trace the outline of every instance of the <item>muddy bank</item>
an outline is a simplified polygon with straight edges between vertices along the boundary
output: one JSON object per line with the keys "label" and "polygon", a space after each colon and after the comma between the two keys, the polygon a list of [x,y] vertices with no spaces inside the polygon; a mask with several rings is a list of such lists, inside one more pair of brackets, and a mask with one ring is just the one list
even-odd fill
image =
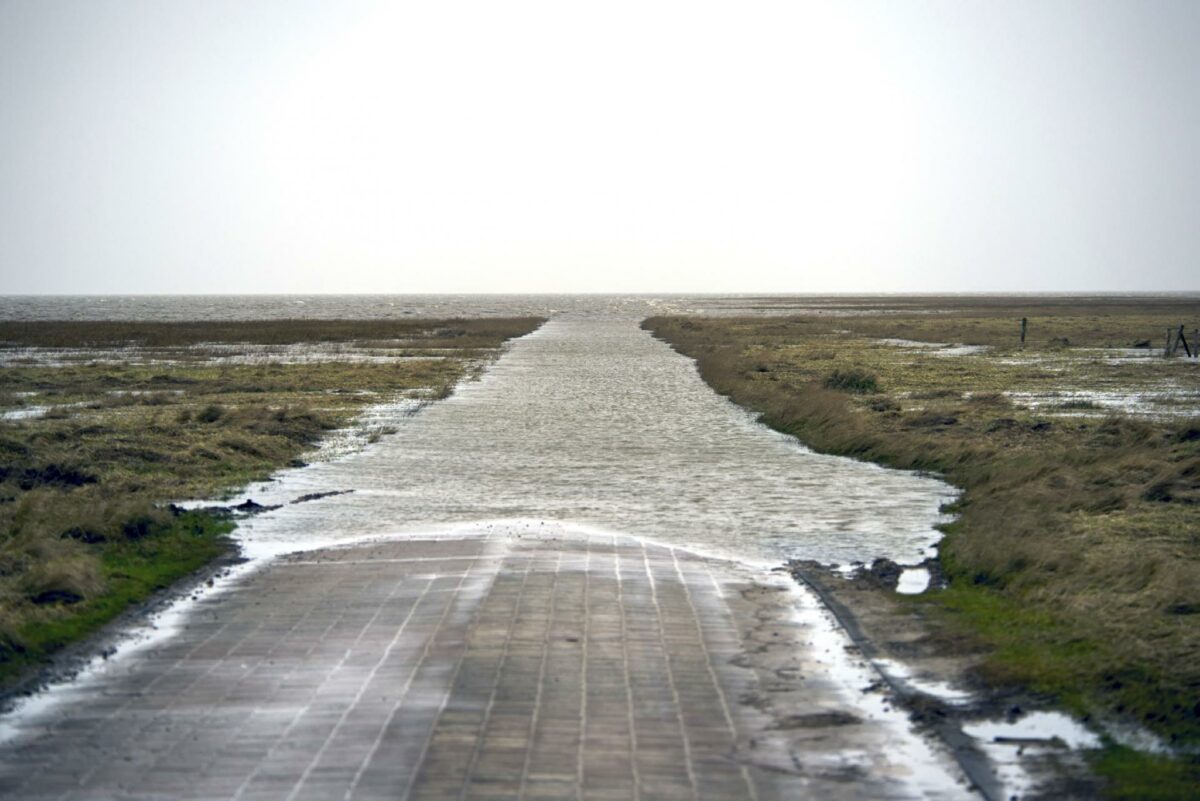
{"label": "muddy bank", "polygon": [[[966,730],[981,721],[1002,721],[1013,724],[1054,708],[1053,699],[1018,687],[1003,687],[988,683],[978,673],[983,651],[964,647],[961,638],[950,636],[917,604],[895,592],[903,568],[887,560],[878,560],[871,565],[858,565],[851,573],[810,561],[792,561],[779,570],[814,591],[851,639],[863,658],[875,666],[895,703],[906,711],[914,725],[936,736],[948,748],[984,799],[999,801],[1017,797],[1024,799],[1088,799],[1102,796],[1103,783],[1091,772],[1083,756],[1049,731],[1017,737],[1001,735],[979,738]],[[1024,776],[1015,776],[1011,766],[998,765],[989,745],[1011,744],[1016,766]],[[932,572],[930,587],[945,583],[935,558],[921,565]]]}

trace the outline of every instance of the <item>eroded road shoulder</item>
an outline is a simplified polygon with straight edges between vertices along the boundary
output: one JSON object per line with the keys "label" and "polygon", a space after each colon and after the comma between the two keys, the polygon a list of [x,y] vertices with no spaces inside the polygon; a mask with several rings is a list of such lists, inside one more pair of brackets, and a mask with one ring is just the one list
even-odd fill
{"label": "eroded road shoulder", "polygon": [[472,536],[394,540],[285,557],[196,606],[183,629],[153,650],[105,670],[72,700],[18,720],[22,731],[0,749],[0,796],[19,798],[440,799],[444,798],[615,799],[970,798],[948,758],[915,734],[845,649],[845,642],[803,592],[757,571],[628,538],[518,525],[493,525]]}

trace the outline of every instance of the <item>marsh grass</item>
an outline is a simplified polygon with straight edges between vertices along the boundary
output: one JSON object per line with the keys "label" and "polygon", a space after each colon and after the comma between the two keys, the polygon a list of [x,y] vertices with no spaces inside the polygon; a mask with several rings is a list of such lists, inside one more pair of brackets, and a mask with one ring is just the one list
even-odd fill
{"label": "marsh grass", "polygon": [[[444,397],[509,337],[532,331],[540,319],[378,322],[338,321],[213,324],[187,323],[0,323],[0,337],[19,346],[66,347],[175,347],[197,342],[300,342],[401,336],[437,344],[438,358],[374,362],[324,361],[301,364],[211,364],[198,357],[152,363],[73,362],[62,366],[16,365],[0,369],[0,407],[19,408],[32,401],[51,407],[44,416],[0,422],[0,682],[8,680],[160,588],[207,563],[227,547],[228,522],[196,513],[174,515],[163,508],[168,501],[222,495],[296,461],[332,430],[349,425],[366,404],[403,396]],[[372,441],[391,432],[381,427],[369,434]]]}
{"label": "marsh grass", "polygon": [[[903,339],[932,343],[957,343],[1019,349],[1021,317],[1028,319],[1026,348],[1051,350],[1067,347],[1123,348],[1128,347],[1163,348],[1167,328],[1177,328],[1181,323],[1189,333],[1200,325],[1200,302],[1193,298],[1108,296],[1025,296],[915,295],[886,297],[870,296],[814,299],[763,297],[758,308],[778,315],[793,307],[798,311],[787,318],[786,329],[801,325],[814,332],[834,334],[848,328],[854,337]],[[738,307],[754,306],[755,298],[738,298]],[[769,326],[760,330],[769,336]]]}
{"label": "marsh grass", "polygon": [[1057,404],[1057,408],[1072,410],[1099,410],[1103,408],[1101,405],[1093,401],[1085,399],[1070,399],[1061,403]]}
{"label": "marsh grass", "polygon": [[1109,797],[1116,801],[1177,801],[1181,799],[1192,799],[1196,797],[1196,788],[1200,786],[1200,767],[1194,763],[1161,755],[1142,753],[1127,747],[1112,745],[1102,751],[1093,755],[1090,761],[1094,770],[1109,781]]}
{"label": "marsh grass", "polygon": [[289,319],[257,321],[150,322],[146,321],[0,321],[0,345],[9,347],[102,348],[124,347],[161,348],[203,345],[209,343],[251,343],[257,345],[282,345],[304,343],[343,343],[360,342],[369,347],[404,347],[449,348],[459,351],[480,348],[494,348],[506,340],[530,332],[530,318],[447,319],[371,320],[335,320]]}
{"label": "marsh grass", "polygon": [[862,369],[852,368],[837,369],[826,376],[823,382],[823,386],[829,389],[838,390],[854,394],[872,394],[879,391],[878,381],[875,375]]}
{"label": "marsh grass", "polygon": [[[874,344],[882,337],[993,344],[999,310],[990,307],[982,318],[966,314],[906,320],[884,315],[835,320],[804,318],[652,318],[643,325],[697,361],[701,376],[720,393],[761,414],[763,421],[820,451],[847,455],[901,468],[936,471],[964,490],[939,551],[950,588],[902,601],[923,608],[936,623],[944,648],[982,653],[981,676],[992,683],[1022,686],[1052,695],[1079,714],[1103,713],[1137,721],[1178,745],[1200,745],[1200,463],[1200,421],[1169,421],[1100,416],[1056,417],[1014,406],[1006,393],[1033,385],[1048,390],[1075,389],[1055,382],[1090,381],[1112,387],[1143,379],[1146,371],[1172,370],[1173,380],[1195,384],[1194,364],[1113,365],[1070,347],[1059,357],[1077,363],[1049,374],[1025,363],[1006,364],[1002,354],[940,356]],[[1077,343],[1098,339],[1122,344],[1166,323],[1139,307],[1124,320],[1107,305],[1095,310],[1082,304],[1071,308],[1074,325],[1057,316],[1054,335]],[[875,395],[840,391],[826,381],[832,370],[879,375]],[[1167,770],[1197,778],[1199,766],[1184,759]],[[1110,770],[1117,798],[1125,791],[1120,769]],[[1023,315],[1007,310],[1004,325]]]}
{"label": "marsh grass", "polygon": [[[27,537],[24,542],[7,541],[0,552],[4,570],[12,570],[22,558],[35,560],[33,569],[25,572],[15,597],[8,581],[0,598],[0,684],[13,680],[60,648],[87,636],[128,608],[142,602],[229,550],[227,536],[234,524],[194,511],[175,519],[159,520],[141,536],[110,541],[103,546],[66,539],[55,545],[49,536],[38,543]],[[29,595],[35,592],[53,594],[58,598],[28,604]]]}

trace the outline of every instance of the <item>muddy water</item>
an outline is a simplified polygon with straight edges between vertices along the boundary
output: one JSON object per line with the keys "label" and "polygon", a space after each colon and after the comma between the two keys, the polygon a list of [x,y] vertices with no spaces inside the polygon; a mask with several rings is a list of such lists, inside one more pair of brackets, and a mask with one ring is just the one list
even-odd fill
{"label": "muddy water", "polygon": [[[754,422],[750,415],[712,392],[699,378],[693,363],[639,328],[637,315],[567,313],[518,341],[479,381],[463,385],[454,396],[412,415],[401,409],[374,409],[372,425],[395,425],[397,433],[358,453],[282,475],[277,481],[250,489],[247,498],[286,505],[241,526],[249,548],[273,548],[375,534],[434,530],[465,522],[507,519],[563,521],[644,537],[752,562],[776,563],[793,556],[840,563],[885,556],[907,564],[923,559],[938,536],[932,528],[953,490],[936,480],[840,458],[817,455]],[[355,492],[299,504],[286,503],[306,493],[351,489]]]}

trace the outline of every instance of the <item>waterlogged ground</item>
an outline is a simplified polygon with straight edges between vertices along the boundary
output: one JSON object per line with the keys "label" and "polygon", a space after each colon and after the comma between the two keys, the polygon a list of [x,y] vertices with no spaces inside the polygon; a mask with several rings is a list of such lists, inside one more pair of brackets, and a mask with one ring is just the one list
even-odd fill
{"label": "waterlogged ground", "polygon": [[[974,795],[947,752],[910,729],[877,682],[876,668],[901,676],[904,668],[863,662],[808,593],[765,571],[791,557],[843,564],[883,557],[911,565],[931,554],[940,507],[956,492],[934,478],[811,453],[710,391],[687,360],[637,326],[648,313],[789,313],[768,299],[583,298],[433,299],[410,308],[385,299],[245,299],[220,310],[227,316],[460,314],[545,314],[554,319],[518,341],[480,377],[433,405],[415,398],[372,406],[359,425],[329,438],[307,466],[287,471],[241,496],[280,507],[242,522],[238,533],[255,563],[175,615],[172,630],[102,667],[60,696],[9,719],[0,756],[0,785],[42,797],[155,791],[179,797],[459,797],[485,787],[519,797],[817,797],[959,798]],[[1050,728],[1033,719],[1014,755],[979,746],[1000,770],[981,781],[988,798],[1029,791],[1024,754],[1049,741]],[[205,354],[216,365],[363,360],[357,351],[238,347]],[[120,310],[172,320],[215,301],[117,299]],[[984,358],[988,351],[972,346],[928,354],[932,360]],[[106,314],[78,299],[57,305],[82,318]],[[812,313],[853,316],[863,310],[830,301]],[[980,725],[968,732],[984,743],[1012,735]],[[935,687],[926,692],[968,704],[960,689]],[[888,352],[929,350],[906,339],[894,339]],[[89,738],[101,730],[127,732],[128,738]]]}
{"label": "waterlogged ground", "polygon": [[254,562],[173,619],[174,630],[111,660],[53,699],[32,704],[8,723],[0,756],[0,788],[28,798],[146,794],[184,798],[471,797],[480,790],[515,798],[962,798],[970,785],[947,751],[913,731],[811,596],[765,568],[791,556],[837,561],[884,556],[913,563],[927,555],[949,487],[933,479],[813,454],[759,425],[701,383],[692,363],[639,329],[637,316],[564,315],[518,341],[478,380],[433,405],[383,404],[371,410],[370,425],[395,432],[373,443],[335,438],[325,446],[331,460],[292,470],[246,494],[260,503],[283,505],[244,522],[238,532]]}
{"label": "waterlogged ground", "polygon": [[[1045,688],[1088,709],[1093,727],[1098,720],[1142,721],[1181,750],[1196,738],[1194,653],[1197,629],[1183,617],[1196,611],[1195,541],[1197,413],[1200,409],[1197,359],[1163,354],[1166,329],[1193,331],[1200,309],[1193,298],[1009,298],[958,298],[901,313],[830,317],[662,317],[647,321],[647,327],[699,361],[705,380],[815,447],[901,466],[934,467],[967,493],[953,537],[941,546],[951,586],[914,604],[887,603],[891,595],[849,590],[844,604],[859,617],[876,602],[885,609],[867,627],[870,639],[892,645],[901,609],[922,609],[944,627],[929,658],[944,656],[956,635],[964,652],[979,655],[976,669],[996,683]],[[1182,756],[1177,763],[1105,751],[1094,763],[1119,797],[1192,797],[1196,763]],[[1116,727],[1108,731],[1118,741],[1142,750],[1142,736],[1126,741]],[[893,658],[908,663],[912,649],[895,648]],[[925,679],[945,676],[945,665],[933,665]],[[1023,348],[1019,340],[1023,318],[1030,333]],[[1023,741],[1014,752],[1026,759],[1031,752]]]}
{"label": "waterlogged ground", "polygon": [[[511,319],[192,322],[0,320],[0,686],[5,686],[46,654],[90,633],[117,613],[205,564],[224,548],[216,539],[224,524],[205,517],[172,515],[168,503],[183,498],[210,498],[264,478],[288,464],[332,456],[330,447],[311,452],[332,430],[347,426],[354,432],[329,444],[353,451],[387,433],[364,409],[387,402],[391,416],[449,394],[457,383],[497,356],[505,340],[535,330],[542,318]],[[437,351],[432,358],[411,358],[413,352]]]}
{"label": "waterlogged ground", "polygon": [[749,415],[713,393],[701,382],[692,363],[638,328],[637,319],[579,316],[561,316],[531,335],[512,343],[508,354],[478,382],[464,385],[453,397],[409,418],[397,408],[396,434],[351,457],[284,474],[277,482],[251,488],[246,495],[263,504],[283,503],[307,493],[350,488],[355,492],[285,508],[242,525],[247,544],[265,546],[403,531],[424,531],[465,521],[501,519],[566,520],[759,563],[778,564],[790,557],[842,563],[884,557],[912,564],[929,556],[941,504],[953,497],[952,489],[934,479],[813,453],[755,423]]}
{"label": "waterlogged ground", "polygon": [[[1100,417],[1115,415],[1153,419],[1181,419],[1200,415],[1200,383],[1196,379],[1199,363],[1195,358],[1164,357],[1163,348],[1065,348],[1025,351],[1013,348],[924,342],[884,338],[875,341],[884,346],[874,358],[899,372],[915,372],[928,365],[945,372],[956,371],[962,376],[965,397],[1007,386],[1003,393],[1015,406],[1058,417]],[[920,393],[908,392],[908,408],[920,408]],[[945,365],[937,365],[926,357],[947,360]]]}

